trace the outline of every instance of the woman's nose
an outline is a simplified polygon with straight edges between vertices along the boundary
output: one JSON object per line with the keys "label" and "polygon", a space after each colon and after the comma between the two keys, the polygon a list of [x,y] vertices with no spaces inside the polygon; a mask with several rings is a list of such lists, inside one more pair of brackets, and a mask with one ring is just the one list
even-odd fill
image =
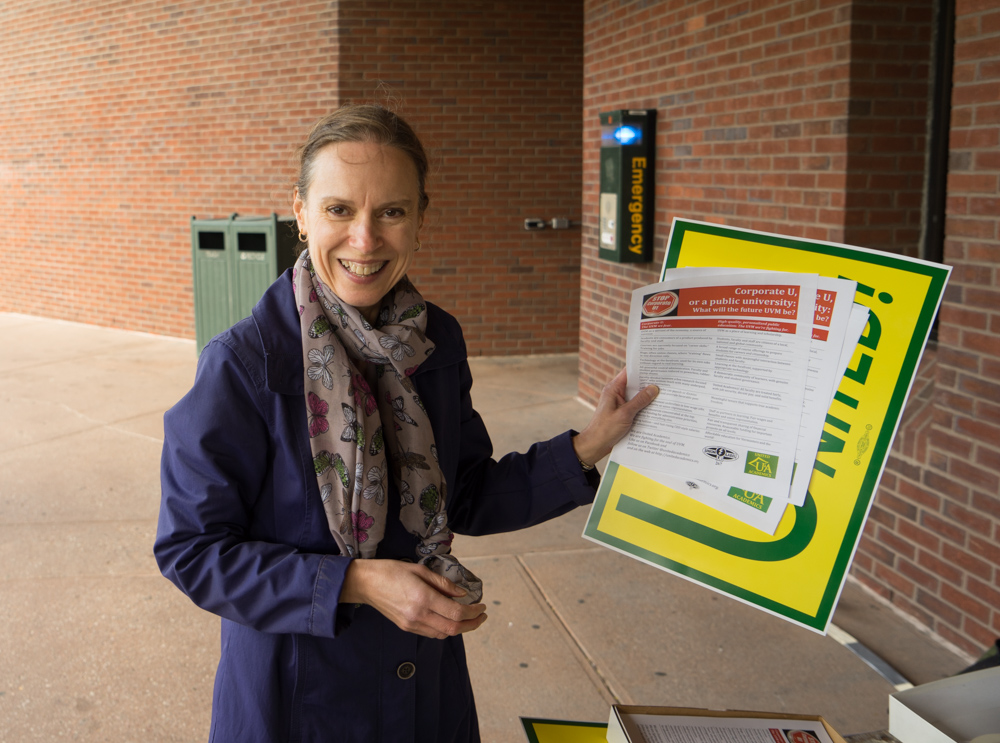
{"label": "woman's nose", "polygon": [[373,250],[378,247],[379,238],[377,225],[374,219],[368,216],[359,214],[356,219],[352,222],[350,229],[350,246],[359,250],[368,251]]}

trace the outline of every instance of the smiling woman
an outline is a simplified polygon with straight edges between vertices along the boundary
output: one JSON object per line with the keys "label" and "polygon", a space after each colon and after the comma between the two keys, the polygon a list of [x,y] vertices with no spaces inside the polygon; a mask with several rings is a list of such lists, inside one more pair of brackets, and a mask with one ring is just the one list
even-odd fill
{"label": "smiling woman", "polygon": [[591,463],[606,455],[657,391],[650,387],[626,401],[624,372],[605,387],[593,418],[582,432],[571,431],[495,461],[488,435],[470,400],[471,377],[461,330],[454,318],[422,297],[405,276],[417,250],[426,205],[427,157],[411,128],[393,112],[375,106],[348,106],[319,121],[300,150],[300,169],[292,204],[305,248],[293,268],[275,280],[248,318],[214,339],[202,352],[193,389],[165,416],[161,512],[154,552],[163,573],[202,608],[222,616],[222,650],[215,685],[210,739],[216,743],[292,741],[478,742],[478,724],[461,636],[486,622],[481,583],[451,552],[453,533],[491,534],[531,526],[593,501],[599,479]]}
{"label": "smiling woman", "polygon": [[330,144],[318,152],[310,169],[314,175],[306,198],[297,188],[293,206],[301,237],[307,239],[314,267],[320,278],[343,301],[359,309],[369,322],[374,322],[380,301],[405,274],[419,245],[419,232],[423,222],[419,179],[413,161],[402,150],[372,142],[344,142]]}

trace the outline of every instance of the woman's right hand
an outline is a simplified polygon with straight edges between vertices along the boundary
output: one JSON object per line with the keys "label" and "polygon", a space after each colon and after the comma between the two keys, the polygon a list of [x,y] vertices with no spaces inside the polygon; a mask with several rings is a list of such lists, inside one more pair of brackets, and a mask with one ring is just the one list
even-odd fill
{"label": "woman's right hand", "polygon": [[404,631],[436,639],[442,639],[478,629],[487,619],[485,604],[461,605],[451,598],[464,595],[465,591],[447,579],[420,565],[388,559],[354,559],[347,569],[340,597],[341,603],[360,603],[372,606]]}

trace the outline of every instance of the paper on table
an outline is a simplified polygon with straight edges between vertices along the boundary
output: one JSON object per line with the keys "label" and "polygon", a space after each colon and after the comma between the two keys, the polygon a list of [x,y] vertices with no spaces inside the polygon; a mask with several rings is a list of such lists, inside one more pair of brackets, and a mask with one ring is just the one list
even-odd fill
{"label": "paper on table", "polygon": [[772,499],[787,500],[801,414],[815,305],[817,275],[776,272],[726,275],[695,271],[634,291],[630,316],[627,361],[630,395],[646,384],[657,384],[662,392],[637,418],[630,433],[615,448],[611,459],[630,468],[664,472],[675,478],[728,483],[727,495],[752,507],[766,507]]}
{"label": "paper on table", "polygon": [[[642,741],[636,741],[630,734],[627,739],[633,743],[697,743],[708,740],[725,741],[729,743],[772,743],[776,741],[802,743],[833,743],[821,721],[775,718],[769,719],[692,716],[678,716],[630,714],[627,718],[629,729],[638,731],[642,736]],[[609,724],[609,741],[611,736]]]}

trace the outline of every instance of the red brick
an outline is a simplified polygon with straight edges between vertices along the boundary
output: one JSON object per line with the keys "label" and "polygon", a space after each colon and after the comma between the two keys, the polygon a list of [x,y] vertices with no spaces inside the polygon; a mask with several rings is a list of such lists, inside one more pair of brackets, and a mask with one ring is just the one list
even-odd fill
{"label": "red brick", "polygon": [[941,497],[932,491],[909,482],[905,480],[900,480],[898,485],[899,493],[901,497],[911,501],[919,506],[936,510],[940,507]]}
{"label": "red brick", "polygon": [[856,569],[865,571],[866,572],[871,572],[874,563],[872,559],[867,555],[861,552],[856,552],[852,565],[852,571]]}
{"label": "red brick", "polygon": [[954,565],[956,579],[950,582],[960,585],[960,577],[963,572],[971,573],[987,581],[993,572],[992,566],[987,562],[976,557],[969,551],[957,548],[946,542],[942,544],[941,556],[943,560]]}
{"label": "red brick", "polygon": [[[945,581],[957,586],[961,586],[964,574],[962,570],[937,556],[928,552],[921,551],[918,558],[918,564],[930,571]],[[963,554],[945,541],[944,546],[949,554]]]}
{"label": "red brick", "polygon": [[965,615],[973,618],[980,622],[988,622],[991,614],[990,606],[979,599],[971,589],[968,594],[944,583],[941,590],[941,598],[959,610]]}
{"label": "red brick", "polygon": [[877,502],[884,508],[912,521],[917,518],[917,510],[915,506],[896,496],[881,487],[877,496]]}
{"label": "red brick", "polygon": [[973,444],[967,440],[951,435],[944,431],[938,429],[930,430],[929,442],[932,446],[967,460],[972,455]]}
{"label": "red brick", "polygon": [[881,524],[889,529],[893,528],[895,524],[895,516],[881,508],[877,504],[873,504],[869,512],[866,528],[868,524]]}
{"label": "red brick", "polygon": [[977,439],[982,443],[996,448],[1000,448],[1000,426],[995,426],[965,418],[959,418],[956,422],[956,431]]}
{"label": "red brick", "polygon": [[962,391],[980,398],[996,400],[1000,400],[1000,383],[996,383],[970,376],[962,375],[959,380],[959,387]]}
{"label": "red brick", "polygon": [[996,473],[970,463],[956,459],[951,462],[950,472],[953,476],[971,484],[975,487],[981,488],[993,492],[1000,492],[1000,476]]}
{"label": "red brick", "polygon": [[984,646],[979,642],[970,639],[969,637],[953,628],[942,624],[936,624],[934,629],[942,638],[958,647],[972,657],[976,657],[981,654]]}
{"label": "red brick", "polygon": [[962,613],[958,610],[950,603],[943,601],[939,598],[922,590],[918,589],[916,598],[917,604],[925,609],[939,619],[945,622],[955,628],[960,628],[962,620]]}
{"label": "red brick", "polygon": [[915,583],[932,592],[937,592],[938,588],[940,584],[937,578],[924,570],[922,570],[907,560],[898,560],[896,566],[899,573]]}
{"label": "red brick", "polygon": [[943,475],[928,470],[924,472],[923,483],[927,488],[955,499],[961,502],[967,502],[969,498],[969,487]]}
{"label": "red brick", "polygon": [[[1000,605],[1000,590],[970,575],[967,581],[967,590],[974,598],[980,600],[988,607],[992,607],[996,610]],[[978,617],[982,621],[987,621],[985,619]]]}
{"label": "red brick", "polygon": [[971,504],[974,509],[981,513],[990,515],[995,520],[1000,521],[1000,498],[995,495],[989,495],[984,493],[974,492],[972,498]]}
{"label": "red brick", "polygon": [[[977,649],[971,654],[975,657],[980,656],[984,650],[993,646],[997,638],[996,627],[1000,626],[1000,622],[994,620],[994,629],[980,624],[971,617],[967,616],[963,628],[966,634],[972,641]],[[993,613],[995,618],[1000,616],[998,613]]]}
{"label": "red brick", "polygon": [[966,533],[959,525],[951,523],[929,513],[921,513],[920,524],[932,532],[960,546],[966,544]]}
{"label": "red brick", "polygon": [[984,539],[973,535],[969,538],[968,545],[969,552],[974,555],[977,555],[1000,567],[1000,547],[994,542],[988,539]]}
{"label": "red brick", "polygon": [[936,552],[940,549],[941,541],[936,535],[916,524],[904,521],[900,521],[897,527],[901,537],[911,542],[922,547],[931,552]]}
{"label": "red brick", "polygon": [[901,595],[913,598],[924,592],[916,588],[915,584],[892,567],[882,563],[875,564],[875,577],[889,587],[893,591]]}
{"label": "red brick", "polygon": [[893,552],[869,534],[865,534],[862,538],[859,544],[859,550],[869,555],[876,560],[890,566],[894,565],[895,561],[895,556]]}
{"label": "red brick", "polygon": [[890,597],[890,601],[895,607],[916,620],[922,625],[929,628],[933,628],[937,624],[934,617],[928,612],[907,598],[897,594]]}

